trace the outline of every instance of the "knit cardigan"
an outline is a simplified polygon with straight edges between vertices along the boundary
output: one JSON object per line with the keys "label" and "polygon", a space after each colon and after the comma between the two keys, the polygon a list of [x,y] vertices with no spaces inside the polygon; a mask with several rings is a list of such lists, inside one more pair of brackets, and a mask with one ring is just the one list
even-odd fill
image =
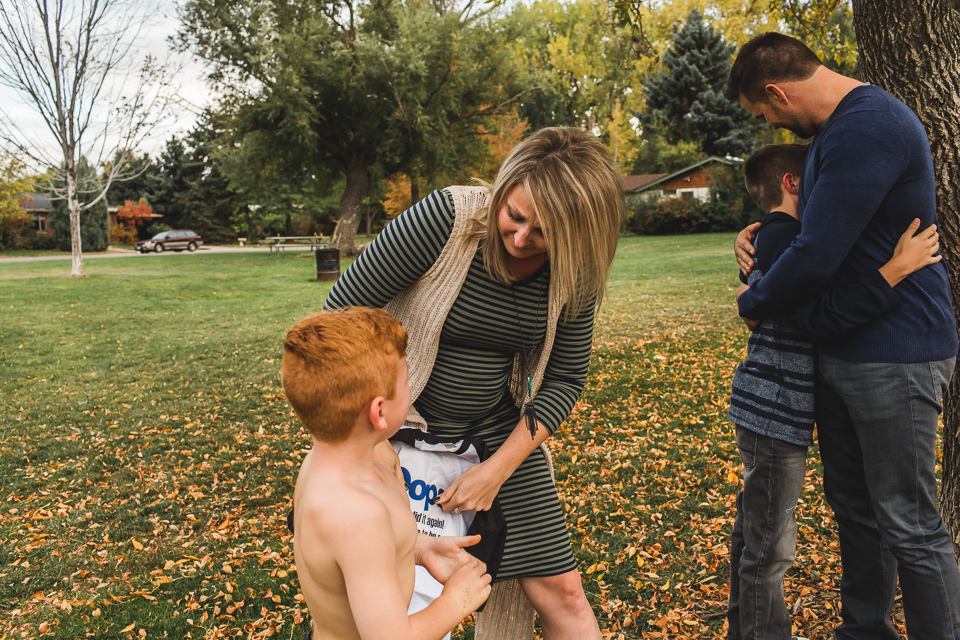
{"label": "knit cardigan", "polygon": [[[465,243],[464,238],[468,228],[468,220],[482,220],[487,214],[488,192],[486,188],[457,186],[447,188],[453,199],[455,216],[452,232],[433,266],[416,281],[387,304],[385,309],[400,321],[408,333],[406,359],[409,371],[408,381],[413,400],[417,399],[429,380],[436,360],[442,328],[449,312],[459,294],[479,245],[479,239]],[[555,338],[557,324],[561,311],[561,295],[556,283],[552,278],[549,286],[546,335],[543,344],[515,357],[509,387],[519,408],[525,409],[526,387],[521,364],[523,359],[534,362],[532,377],[533,389],[539,390]],[[427,423],[411,404],[405,425],[427,431]]]}

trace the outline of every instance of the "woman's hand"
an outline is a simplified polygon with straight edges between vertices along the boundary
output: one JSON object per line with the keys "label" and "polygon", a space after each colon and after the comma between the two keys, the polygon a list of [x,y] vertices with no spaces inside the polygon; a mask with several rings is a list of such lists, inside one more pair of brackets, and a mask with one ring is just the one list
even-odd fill
{"label": "woman's hand", "polygon": [[449,489],[439,496],[435,501],[445,512],[450,512],[457,508],[460,512],[469,510],[484,511],[489,510],[502,485],[506,480],[508,476],[503,476],[492,463],[492,458],[468,469],[452,483]]}
{"label": "woman's hand", "polygon": [[752,256],[756,253],[752,242],[761,225],[761,221],[748,226],[741,231],[738,235],[735,242],[735,252],[736,258],[741,270],[745,275],[749,275],[754,265]]}
{"label": "woman's hand", "polygon": [[480,540],[480,535],[468,536],[463,537],[447,536],[437,538],[419,534],[416,545],[416,564],[423,566],[438,582],[445,583],[449,577],[461,567],[469,562],[474,558],[463,548],[477,544]]}

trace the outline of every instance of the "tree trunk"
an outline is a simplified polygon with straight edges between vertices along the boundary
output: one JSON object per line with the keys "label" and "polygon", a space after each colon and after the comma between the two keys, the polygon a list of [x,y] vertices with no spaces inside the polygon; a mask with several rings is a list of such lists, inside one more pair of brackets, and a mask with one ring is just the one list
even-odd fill
{"label": "tree trunk", "polygon": [[340,202],[339,212],[340,216],[334,232],[333,240],[343,256],[353,256],[356,252],[355,238],[359,223],[362,203],[368,192],[370,180],[367,166],[361,157],[355,156],[350,158],[349,162],[346,168],[346,186]]}
{"label": "tree trunk", "polygon": [[[953,0],[853,0],[854,19],[860,55],[860,65],[865,79],[888,90],[911,108],[919,117],[929,135],[937,184],[939,228],[952,291],[955,316],[960,317],[960,15]],[[945,401],[942,480],[940,492],[940,508],[954,541],[955,549],[960,550],[960,376],[954,375]]]}
{"label": "tree trunk", "polygon": [[416,174],[413,173],[409,174],[410,182],[410,190],[411,200],[410,205],[411,207],[415,205],[420,201],[418,180]]}
{"label": "tree trunk", "polygon": [[372,235],[371,230],[372,224],[371,207],[368,202],[366,205],[366,211],[365,215],[366,221],[366,235],[368,238]]}
{"label": "tree trunk", "polygon": [[81,232],[80,223],[80,210],[77,192],[77,184],[76,165],[71,153],[65,155],[66,198],[70,224],[72,260],[70,277],[83,277]]}

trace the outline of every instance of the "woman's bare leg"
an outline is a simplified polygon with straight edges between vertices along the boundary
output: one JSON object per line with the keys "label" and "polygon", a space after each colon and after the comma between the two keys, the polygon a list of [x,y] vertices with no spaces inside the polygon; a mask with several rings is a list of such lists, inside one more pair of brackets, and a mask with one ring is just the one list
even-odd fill
{"label": "woman's bare leg", "polygon": [[548,577],[528,577],[519,579],[520,586],[539,615],[544,640],[599,640],[601,636],[597,620],[585,596],[579,571],[574,570],[560,575]]}

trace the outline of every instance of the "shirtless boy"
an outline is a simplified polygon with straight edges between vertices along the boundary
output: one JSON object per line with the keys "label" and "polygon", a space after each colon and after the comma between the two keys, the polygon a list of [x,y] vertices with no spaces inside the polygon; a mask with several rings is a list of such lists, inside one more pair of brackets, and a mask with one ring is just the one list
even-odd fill
{"label": "shirtless boy", "polygon": [[[485,573],[485,565],[462,549],[479,541],[479,536],[434,538],[419,535],[402,482],[389,469],[374,460],[374,448],[398,430],[403,423],[411,400],[405,358],[407,335],[398,321],[381,309],[349,308],[340,311],[316,313],[298,322],[286,337],[281,373],[284,390],[297,415],[311,434],[313,447],[301,466],[294,497],[294,551],[301,588],[313,620],[313,639],[416,640],[439,639],[485,601],[490,591],[490,576]],[[422,564],[444,587],[441,595],[423,611],[408,616],[407,611],[414,587],[415,564]]]}

